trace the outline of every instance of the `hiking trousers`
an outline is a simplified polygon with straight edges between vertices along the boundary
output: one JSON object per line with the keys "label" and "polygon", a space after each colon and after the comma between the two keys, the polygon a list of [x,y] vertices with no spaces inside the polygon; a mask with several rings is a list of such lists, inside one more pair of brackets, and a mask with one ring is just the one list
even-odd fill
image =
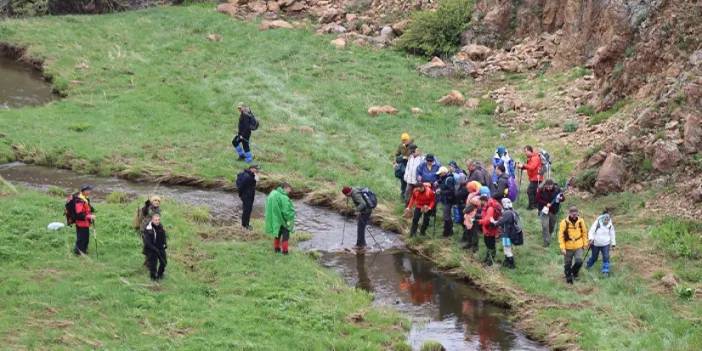
{"label": "hiking trousers", "polygon": [[279,230],[278,235],[274,240],[274,252],[279,253],[288,254],[289,245],[288,244],[289,236],[290,232],[285,226],[281,226]]}
{"label": "hiking trousers", "polygon": [[549,212],[546,216],[542,213],[539,214],[541,224],[543,241],[543,246],[549,246],[552,236],[552,234],[555,228],[556,220],[556,214],[551,213]]}
{"label": "hiking trousers", "polygon": [[564,257],[564,272],[566,279],[577,278],[580,269],[583,263],[583,247],[575,250],[566,250]]}
{"label": "hiking trousers", "polygon": [[158,252],[152,249],[145,249],[146,259],[146,264],[148,269],[150,273],[150,278],[153,280],[161,279],[165,271],[165,268],[167,264],[166,251],[164,250],[159,250]]}
{"label": "hiking trousers", "polygon": [[448,237],[452,236],[453,232],[453,227],[452,208],[453,206],[449,204],[444,204],[442,213],[443,215],[443,235],[444,237]]}
{"label": "hiking trousers", "polygon": [[486,253],[485,262],[489,264],[491,264],[494,262],[496,254],[496,238],[492,236],[485,236],[484,234],[484,242],[486,246]]}
{"label": "hiking trousers", "polygon": [[407,194],[407,189],[408,185],[406,181],[404,179],[400,179],[400,193],[401,197],[405,203],[408,201]]}
{"label": "hiking trousers", "polygon": [[421,235],[425,235],[426,231],[429,226],[432,214],[434,210],[432,210],[422,213],[420,208],[415,208],[414,212],[411,226],[410,231],[410,236],[415,236],[419,223],[420,217],[423,217],[422,226],[421,224],[420,233]]}
{"label": "hiking trousers", "polygon": [[536,201],[536,193],[539,185],[539,181],[530,181],[529,185],[527,189],[528,201],[528,209],[532,209],[537,208]]}
{"label": "hiking trousers", "polygon": [[599,254],[601,253],[603,262],[601,270],[602,273],[609,273],[610,265],[610,251],[611,245],[601,246],[595,246],[593,245],[591,249],[592,253],[587,263],[586,267],[589,269],[597,262]]}
{"label": "hiking trousers", "polygon": [[90,231],[89,227],[85,228],[76,226],[76,241],[74,249],[74,253],[77,255],[81,254],[87,254],[89,243]]}
{"label": "hiking trousers", "polygon": [[250,132],[246,134],[238,134],[233,138],[232,143],[235,149],[241,144],[243,148],[244,152],[250,152],[250,146],[249,142],[250,142],[251,133]]}
{"label": "hiking trousers", "polygon": [[474,253],[478,251],[479,247],[479,232],[478,225],[474,224],[471,229],[467,229],[464,225],[464,231],[463,236],[466,242],[463,249],[469,249]]}
{"label": "hiking trousers", "polygon": [[366,228],[369,224],[372,211],[364,212],[359,213],[357,221],[357,237],[356,246],[361,247],[365,247],[366,243],[365,236]]}
{"label": "hiking trousers", "polygon": [[252,212],[254,201],[254,197],[250,197],[252,198],[241,198],[242,202],[242,214],[241,221],[242,227],[247,228],[248,228],[250,224],[250,220]]}

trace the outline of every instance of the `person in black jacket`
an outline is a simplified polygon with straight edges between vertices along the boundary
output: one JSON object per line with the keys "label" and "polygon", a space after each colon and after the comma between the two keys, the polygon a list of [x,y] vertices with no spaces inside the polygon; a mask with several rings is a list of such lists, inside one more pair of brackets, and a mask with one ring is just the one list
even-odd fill
{"label": "person in black jacket", "polygon": [[453,227],[452,208],[455,204],[456,198],[455,179],[452,172],[447,167],[441,167],[437,173],[439,177],[439,200],[443,206],[443,237],[450,237],[453,233]]}
{"label": "person in black jacket", "polygon": [[550,243],[557,221],[557,216],[560,208],[560,204],[566,200],[560,187],[552,180],[550,178],[544,182],[544,184],[536,190],[536,202],[538,207],[540,220],[542,228],[543,247],[548,247]]}
{"label": "person in black jacket", "polygon": [[351,197],[355,207],[356,212],[358,213],[357,226],[357,239],[355,249],[361,251],[366,248],[366,243],[365,236],[366,228],[370,222],[372,211],[372,209],[364,197],[363,188],[346,186],[342,188],[342,193],[344,196]]}
{"label": "person in black jacket", "polygon": [[470,160],[466,162],[468,174],[468,182],[474,181],[478,181],[481,185],[485,186],[489,186],[490,182],[490,177],[487,171],[483,167],[481,162],[477,161]]}
{"label": "person in black jacket", "polygon": [[507,173],[506,175],[505,166],[501,164],[495,167],[495,172],[497,176],[496,182],[492,184],[491,189],[491,197],[498,201],[500,201],[506,197],[508,191],[509,183],[509,179]]}
{"label": "person in black jacket", "polygon": [[143,238],[144,248],[143,252],[146,256],[147,264],[150,274],[150,278],[153,280],[160,280],[163,276],[167,262],[166,256],[167,240],[167,235],[160,221],[160,214],[154,214],[151,220],[147,225],[143,232]]}
{"label": "person in black jacket", "polygon": [[256,184],[258,179],[257,172],[258,174],[259,165],[253,164],[237,175],[236,184],[239,197],[242,202],[242,210],[241,223],[243,228],[250,230],[252,229],[249,223],[254,203],[256,188]]}
{"label": "person in black jacket", "polygon": [[254,116],[249,107],[248,107],[241,103],[236,107],[240,113],[238,124],[238,129],[237,134],[232,141],[232,144],[236,150],[239,156],[239,160],[244,160],[248,163],[251,163],[253,159],[253,155],[250,150],[250,142],[252,127],[257,124]]}

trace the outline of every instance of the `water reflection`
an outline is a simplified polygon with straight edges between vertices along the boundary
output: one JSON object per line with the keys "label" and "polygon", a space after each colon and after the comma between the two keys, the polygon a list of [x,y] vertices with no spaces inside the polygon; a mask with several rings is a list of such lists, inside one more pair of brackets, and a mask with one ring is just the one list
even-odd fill
{"label": "water reflection", "polygon": [[44,80],[41,74],[29,66],[4,57],[0,57],[0,109],[4,109],[32,105],[39,105],[51,101],[54,97],[51,86]]}

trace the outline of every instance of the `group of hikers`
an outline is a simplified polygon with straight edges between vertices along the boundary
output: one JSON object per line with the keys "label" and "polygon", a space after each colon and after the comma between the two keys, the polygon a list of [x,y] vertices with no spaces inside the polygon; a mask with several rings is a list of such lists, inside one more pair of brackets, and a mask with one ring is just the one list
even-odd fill
{"label": "group of hikers", "polygon": [[[515,269],[514,246],[522,245],[524,240],[521,220],[513,204],[519,195],[522,172],[526,171],[529,184],[527,188],[528,205],[526,210],[538,210],[544,247],[549,247],[555,231],[561,204],[565,202],[564,190],[551,179],[550,156],[544,150],[536,151],[530,144],[524,147],[525,163],[515,162],[504,145],[497,147],[492,158],[492,172],[488,171],[479,160],[467,160],[465,171],[453,160],[445,166],[431,153],[424,155],[407,132],[400,136],[401,142],[394,156],[394,172],[400,183],[400,195],[405,204],[405,216],[411,219],[409,237],[425,236],[433,217],[435,230],[438,208],[441,206],[442,236],[447,238],[453,236],[455,224],[462,229],[463,248],[474,253],[478,252],[480,235],[482,235],[486,251],[483,261],[487,266],[495,263],[497,239],[501,239],[504,257],[503,267]],[[616,235],[610,214],[605,210],[587,230],[577,207],[570,205],[567,216],[558,225],[558,240],[561,253],[564,258],[563,266],[566,282],[571,283],[577,278],[587,251],[593,251],[587,262],[588,269],[594,265],[601,253],[603,262],[601,272],[607,276],[610,271],[610,249],[616,245]]]}
{"label": "group of hikers", "polygon": [[[523,245],[524,237],[520,217],[513,205],[519,194],[522,172],[526,171],[529,184],[527,188],[528,210],[538,210],[544,248],[549,246],[555,229],[561,204],[565,201],[564,190],[550,178],[550,156],[544,151],[536,151],[530,145],[524,146],[525,163],[515,162],[504,145],[497,147],[492,158],[492,172],[488,171],[479,160],[467,160],[465,171],[453,160],[445,166],[432,154],[424,155],[407,133],[402,133],[400,144],[394,156],[394,174],[400,181],[400,195],[405,205],[404,215],[411,219],[409,237],[425,236],[433,217],[435,230],[438,207],[442,209],[442,237],[449,238],[454,234],[454,226],[461,228],[463,248],[473,253],[478,253],[480,235],[482,235],[486,251],[483,263],[490,266],[495,262],[497,239],[501,241],[504,256],[503,267],[515,269],[514,246]],[[603,262],[601,272],[607,276],[610,271],[610,249],[616,245],[615,231],[610,214],[605,210],[587,230],[576,206],[570,206],[566,217],[558,224],[558,241],[564,260],[564,273],[567,283],[572,283],[577,278],[587,251],[593,251],[587,262],[588,269],[594,265],[601,253]],[[237,134],[231,142],[240,158],[248,164],[236,178],[238,195],[242,203],[241,223],[243,230],[252,230],[250,223],[260,166],[254,163],[250,146],[251,132],[258,128],[258,122],[249,107],[238,103],[239,120]],[[160,198],[152,195],[137,212],[134,226],[141,234],[146,265],[153,280],[162,279],[166,265],[167,234],[161,222]],[[267,235],[273,238],[274,253],[289,254],[289,239],[295,224],[295,207],[289,196],[293,188],[287,183],[282,183],[266,197],[264,228]],[[67,223],[76,225],[76,241],[74,251],[77,255],[87,254],[91,226],[94,226],[95,210],[90,203],[91,186],[85,185],[68,199],[66,205]],[[361,253],[367,246],[365,236],[372,212],[378,203],[375,193],[366,187],[343,186],[341,193],[353,202],[357,220],[357,236],[355,250]]]}

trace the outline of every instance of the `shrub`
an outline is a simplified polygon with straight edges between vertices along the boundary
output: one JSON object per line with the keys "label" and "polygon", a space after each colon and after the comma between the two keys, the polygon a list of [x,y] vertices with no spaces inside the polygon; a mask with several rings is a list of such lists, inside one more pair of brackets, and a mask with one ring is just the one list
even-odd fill
{"label": "shrub", "polygon": [[677,296],[681,299],[687,300],[691,300],[694,296],[694,289],[693,289],[689,287],[680,285],[675,287],[675,291]]}
{"label": "shrub", "polygon": [[579,188],[586,190],[590,190],[594,189],[595,184],[597,177],[597,173],[598,173],[597,169],[587,169],[577,175],[574,180],[574,185]]}
{"label": "shrub", "polygon": [[595,110],[593,106],[589,105],[582,105],[576,109],[576,113],[588,116],[592,116],[595,114]]}
{"label": "shrub", "polygon": [[469,23],[473,5],[473,0],[442,0],[438,7],[435,11],[422,11],[414,13],[406,30],[398,41],[398,47],[411,53],[415,54],[444,56],[454,54],[460,46],[460,36]]}
{"label": "shrub", "polygon": [[651,235],[657,240],[659,247],[671,255],[677,257],[696,260],[702,258],[702,237],[698,233],[702,231],[702,224],[678,220],[679,219],[668,218],[660,225],[654,228]]}
{"label": "shrub", "polygon": [[577,79],[587,75],[591,74],[591,72],[588,68],[578,66],[578,67],[573,68],[571,72],[571,78],[573,79]]}
{"label": "shrub", "polygon": [[567,133],[572,133],[576,131],[578,131],[577,130],[579,126],[577,121],[569,120],[570,121],[566,121],[563,126],[563,131]]}
{"label": "shrub", "polygon": [[127,194],[123,192],[117,191],[115,191],[106,196],[106,202],[112,204],[121,204],[129,202],[129,199]]}
{"label": "shrub", "polygon": [[209,210],[209,208],[205,206],[198,206],[192,208],[189,213],[189,216],[192,221],[196,223],[206,223],[210,221],[211,217]]}
{"label": "shrub", "polygon": [[490,99],[481,99],[478,106],[476,110],[477,114],[482,115],[493,115],[495,110],[497,106],[496,102]]}
{"label": "shrub", "polygon": [[48,189],[48,193],[53,196],[61,197],[65,197],[67,196],[67,192],[62,188],[55,186],[50,186]]}
{"label": "shrub", "polygon": [[430,340],[423,343],[420,350],[423,351],[444,351],[445,349],[442,344],[436,341]]}

